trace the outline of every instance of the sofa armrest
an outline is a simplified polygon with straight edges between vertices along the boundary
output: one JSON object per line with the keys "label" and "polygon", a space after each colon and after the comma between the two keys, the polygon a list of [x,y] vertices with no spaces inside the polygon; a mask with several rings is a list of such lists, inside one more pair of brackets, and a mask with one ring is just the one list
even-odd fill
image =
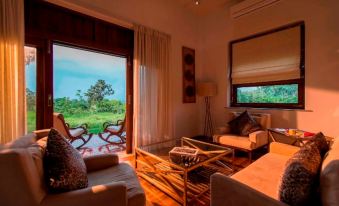
{"label": "sofa armrest", "polygon": [[57,194],[48,194],[43,200],[41,204],[43,206],[81,206],[88,205],[107,206],[111,205],[112,206],[127,206],[127,191],[126,186],[124,182],[114,182],[109,184],[99,185],[95,186],[63,193]]}
{"label": "sofa armrest", "polygon": [[292,156],[295,153],[301,149],[299,147],[286,144],[277,142],[271,142],[269,148],[269,152],[272,153],[288,156]]}
{"label": "sofa armrest", "polygon": [[211,176],[211,206],[236,206],[240,205],[245,206],[263,206],[261,205],[270,206],[288,206],[284,203],[270,197],[238,181],[219,173],[216,173]]}
{"label": "sofa armrest", "polygon": [[119,158],[117,154],[99,154],[101,155],[97,155],[84,157],[84,161],[87,168],[87,172],[95,171],[105,169],[112,166],[119,164]]}
{"label": "sofa armrest", "polygon": [[257,147],[268,144],[268,135],[267,131],[262,130],[258,130],[260,131],[253,132],[249,134],[249,139],[250,141],[255,143]]}
{"label": "sofa armrest", "polygon": [[37,139],[40,139],[44,137],[48,136],[50,129],[44,129],[40,130],[33,131],[33,132],[37,137]]}

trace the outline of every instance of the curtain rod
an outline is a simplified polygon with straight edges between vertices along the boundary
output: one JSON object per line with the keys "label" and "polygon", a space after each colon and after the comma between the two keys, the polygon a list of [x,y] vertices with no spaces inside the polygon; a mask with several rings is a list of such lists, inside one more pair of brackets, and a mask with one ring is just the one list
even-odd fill
{"label": "curtain rod", "polygon": [[129,22],[112,17],[108,15],[103,14],[94,10],[90,9],[84,7],[71,2],[69,2],[65,0],[44,0],[47,2],[63,7],[70,9],[74,11],[94,17],[111,23],[130,29],[133,29],[133,24]]}

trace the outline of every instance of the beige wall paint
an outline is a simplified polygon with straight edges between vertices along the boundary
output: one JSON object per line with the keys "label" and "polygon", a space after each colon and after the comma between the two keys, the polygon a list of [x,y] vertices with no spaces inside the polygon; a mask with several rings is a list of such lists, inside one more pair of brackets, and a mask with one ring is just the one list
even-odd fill
{"label": "beige wall paint", "polygon": [[[113,19],[119,19],[120,23],[126,21],[128,26],[129,23],[137,23],[171,35],[171,47],[170,66],[171,74],[170,78],[171,90],[171,96],[173,123],[174,137],[189,136],[195,135],[199,133],[200,103],[182,104],[182,65],[181,50],[182,46],[187,46],[196,50],[196,76],[199,77],[201,73],[201,54],[198,48],[200,44],[200,39],[198,35],[198,27],[197,20],[194,15],[186,11],[183,6],[171,0],[90,0],[66,0],[68,2],[95,12],[102,14],[107,17],[113,17]],[[49,0],[52,2],[59,2],[62,0]]]}
{"label": "beige wall paint", "polygon": [[202,55],[203,59],[202,66],[203,70],[202,75],[204,78],[214,80],[218,83],[218,95],[212,100],[213,108],[213,114],[215,118],[216,125],[224,125],[228,120],[228,114],[231,109],[223,108],[229,104],[228,82],[227,78],[228,72],[228,41],[246,36],[301,20],[305,21],[306,33],[306,101],[306,110],[313,110],[311,111],[261,110],[259,112],[267,112],[272,114],[272,127],[286,127],[303,129],[315,132],[322,131],[327,135],[332,136],[339,136],[339,20],[339,0],[281,0],[281,1],[269,7],[248,15],[239,18],[235,20],[230,18],[229,10],[225,9],[220,12],[212,14],[204,18],[201,23],[202,31]]}

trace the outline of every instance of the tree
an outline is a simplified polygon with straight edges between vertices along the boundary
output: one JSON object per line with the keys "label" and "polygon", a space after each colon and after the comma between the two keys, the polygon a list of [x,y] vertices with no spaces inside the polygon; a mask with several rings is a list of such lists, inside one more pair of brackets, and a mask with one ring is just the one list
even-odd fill
{"label": "tree", "polygon": [[90,87],[84,95],[88,98],[88,102],[92,105],[103,100],[106,95],[112,95],[114,94],[114,90],[112,89],[112,85],[106,83],[105,80],[98,80],[95,85],[91,85]]}

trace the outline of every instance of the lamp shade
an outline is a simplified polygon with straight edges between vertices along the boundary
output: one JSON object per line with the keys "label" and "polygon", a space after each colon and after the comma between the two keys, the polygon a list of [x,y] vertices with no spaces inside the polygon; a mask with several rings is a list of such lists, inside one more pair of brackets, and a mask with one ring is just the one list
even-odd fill
{"label": "lamp shade", "polygon": [[211,82],[198,82],[197,87],[197,95],[202,96],[215,96],[217,93],[217,85],[215,83]]}

